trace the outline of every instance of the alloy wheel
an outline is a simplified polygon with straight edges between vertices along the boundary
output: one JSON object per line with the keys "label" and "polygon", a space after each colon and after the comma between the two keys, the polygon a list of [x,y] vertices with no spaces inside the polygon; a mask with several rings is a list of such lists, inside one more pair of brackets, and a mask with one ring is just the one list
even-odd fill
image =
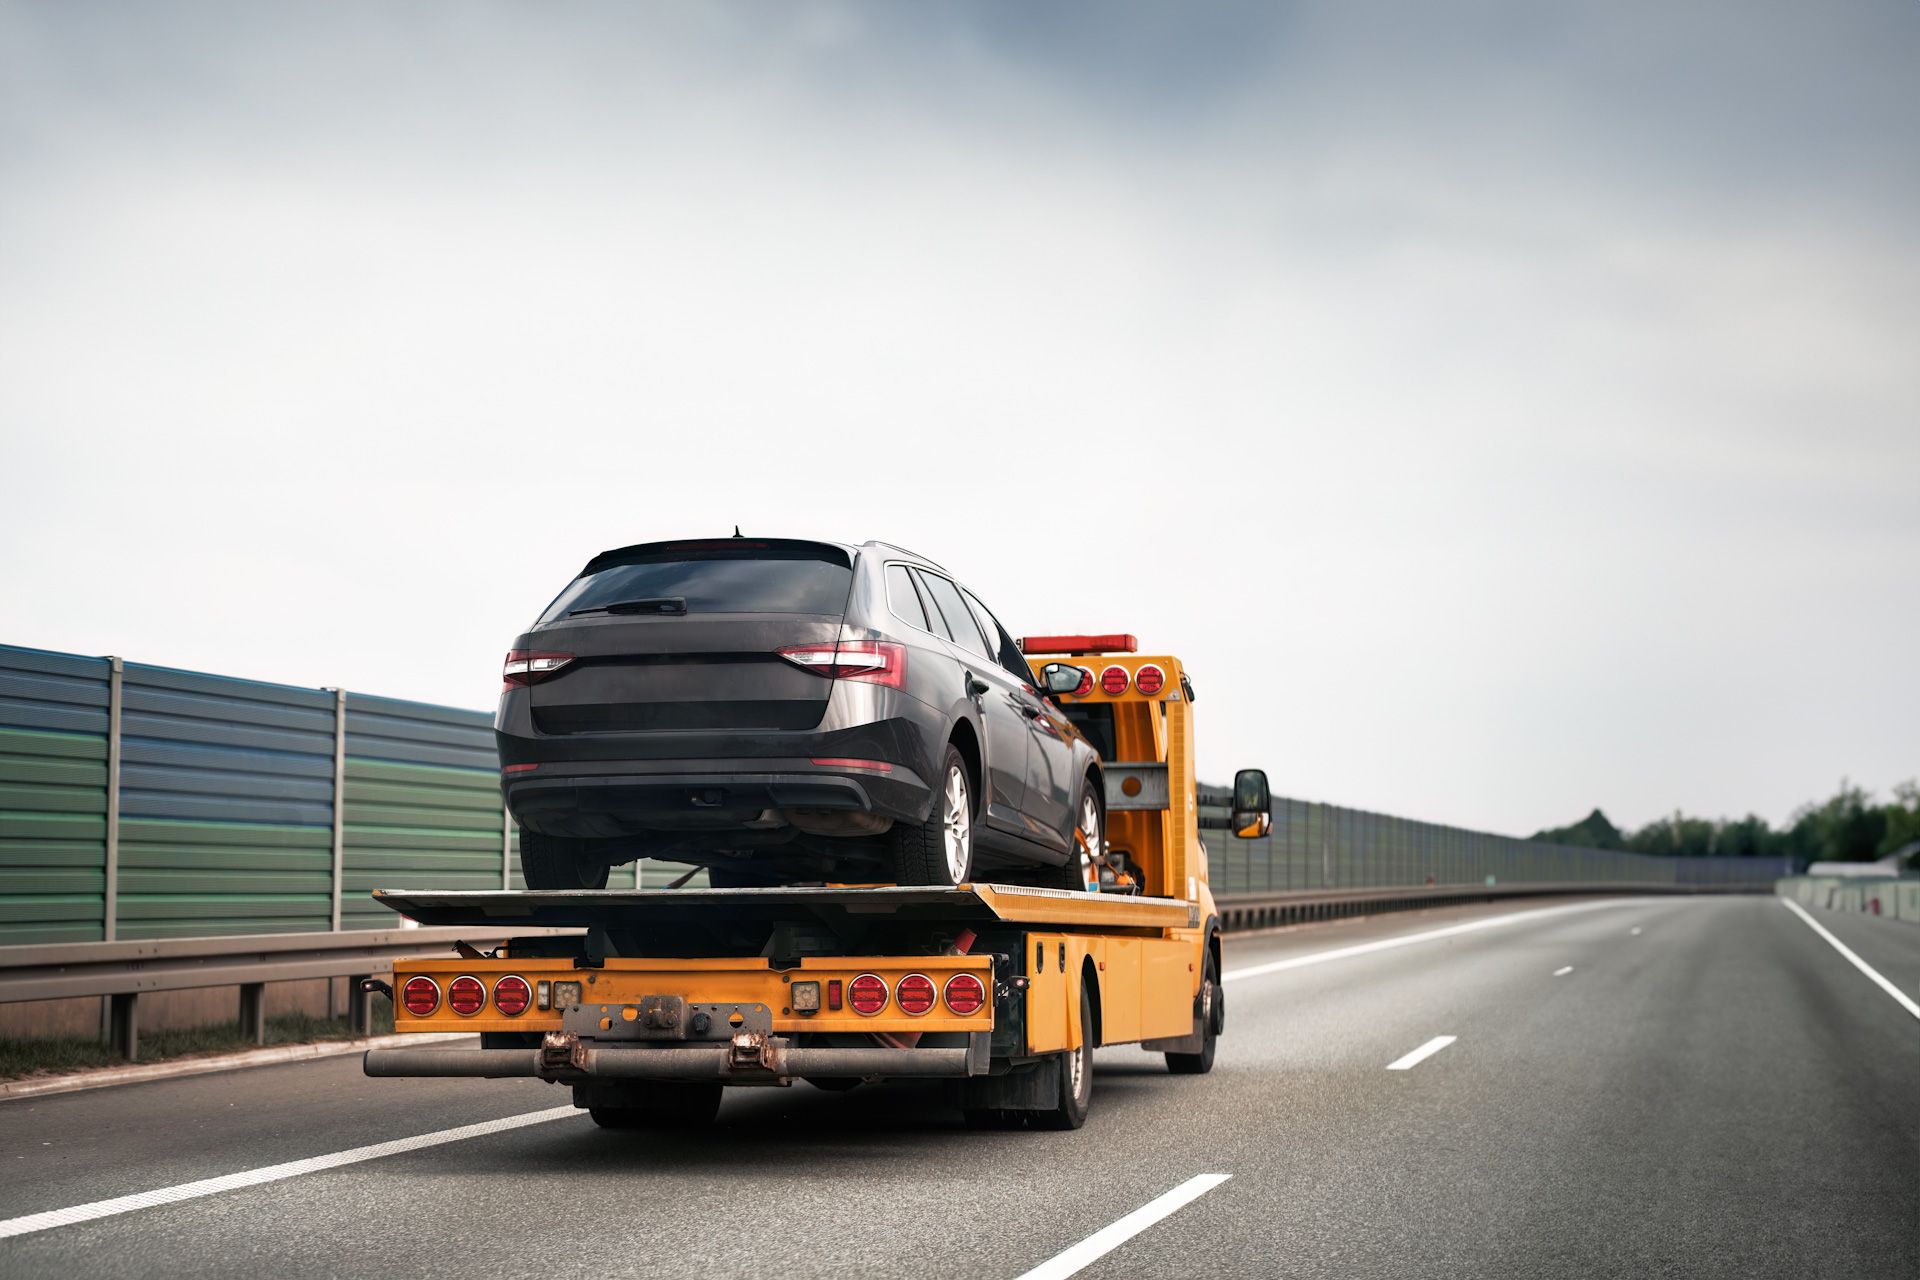
{"label": "alloy wheel", "polygon": [[949,770],[944,790],[943,835],[944,848],[950,883],[962,884],[970,868],[971,813],[965,773],[957,767]]}

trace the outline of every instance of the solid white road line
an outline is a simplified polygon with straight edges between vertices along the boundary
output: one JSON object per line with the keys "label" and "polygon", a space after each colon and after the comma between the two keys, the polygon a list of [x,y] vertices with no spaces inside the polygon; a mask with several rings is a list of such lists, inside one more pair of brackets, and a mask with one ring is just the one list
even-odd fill
{"label": "solid white road line", "polygon": [[1223,983],[1253,977],[1470,933],[1561,915],[1621,906],[1646,905],[1641,900],[1617,899],[1530,910],[1309,954],[1228,971],[1222,978]]}
{"label": "solid white road line", "polygon": [[1573,971],[1573,966],[1568,965],[1561,968],[1553,972],[1552,976],[1557,977],[1565,976]]}
{"label": "solid white road line", "polygon": [[1458,1037],[1441,1034],[1388,1065],[1387,1070],[1401,1071],[1408,1070],[1455,1042]]}
{"label": "solid white road line", "polygon": [[1818,922],[1796,902],[1782,897],[1781,902],[1796,914],[1847,960],[1897,1001],[1911,1015],[1920,1019],[1920,1004],[1908,996],[1895,984],[1876,971]]}
{"label": "solid white road line", "polygon": [[1022,1275],[1018,1280],[1060,1280],[1073,1275],[1128,1240],[1229,1179],[1231,1174],[1210,1173],[1195,1176]]}
{"label": "solid white road line", "polygon": [[296,1177],[302,1175],[585,1114],[569,1105],[410,1137],[129,1195],[0,1221],[0,1239],[96,1220],[143,1209]]}

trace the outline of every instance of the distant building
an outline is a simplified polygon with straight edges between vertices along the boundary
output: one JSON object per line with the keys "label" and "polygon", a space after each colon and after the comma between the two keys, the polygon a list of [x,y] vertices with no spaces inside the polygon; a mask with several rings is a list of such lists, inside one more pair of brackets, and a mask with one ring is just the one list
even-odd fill
{"label": "distant building", "polygon": [[1920,850],[1920,842],[1914,842],[1881,859],[1869,862],[1813,862],[1804,873],[1808,876],[1856,877],[1898,877],[1905,862]]}

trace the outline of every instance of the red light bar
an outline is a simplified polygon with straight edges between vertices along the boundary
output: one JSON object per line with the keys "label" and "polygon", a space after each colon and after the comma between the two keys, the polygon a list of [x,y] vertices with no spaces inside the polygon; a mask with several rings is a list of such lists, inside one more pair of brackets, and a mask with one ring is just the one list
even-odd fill
{"label": "red light bar", "polygon": [[1082,654],[1093,653],[1132,653],[1137,651],[1138,641],[1134,635],[1121,633],[1112,634],[1033,636],[1023,638],[1019,643],[1022,652],[1027,654],[1048,653]]}

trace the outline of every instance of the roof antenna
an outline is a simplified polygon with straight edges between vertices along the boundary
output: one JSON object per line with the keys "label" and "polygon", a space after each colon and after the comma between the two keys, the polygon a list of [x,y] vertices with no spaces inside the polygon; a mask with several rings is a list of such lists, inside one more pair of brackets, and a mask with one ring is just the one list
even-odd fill
{"label": "roof antenna", "polygon": [[740,538],[743,536],[737,523],[733,535],[734,538]]}

